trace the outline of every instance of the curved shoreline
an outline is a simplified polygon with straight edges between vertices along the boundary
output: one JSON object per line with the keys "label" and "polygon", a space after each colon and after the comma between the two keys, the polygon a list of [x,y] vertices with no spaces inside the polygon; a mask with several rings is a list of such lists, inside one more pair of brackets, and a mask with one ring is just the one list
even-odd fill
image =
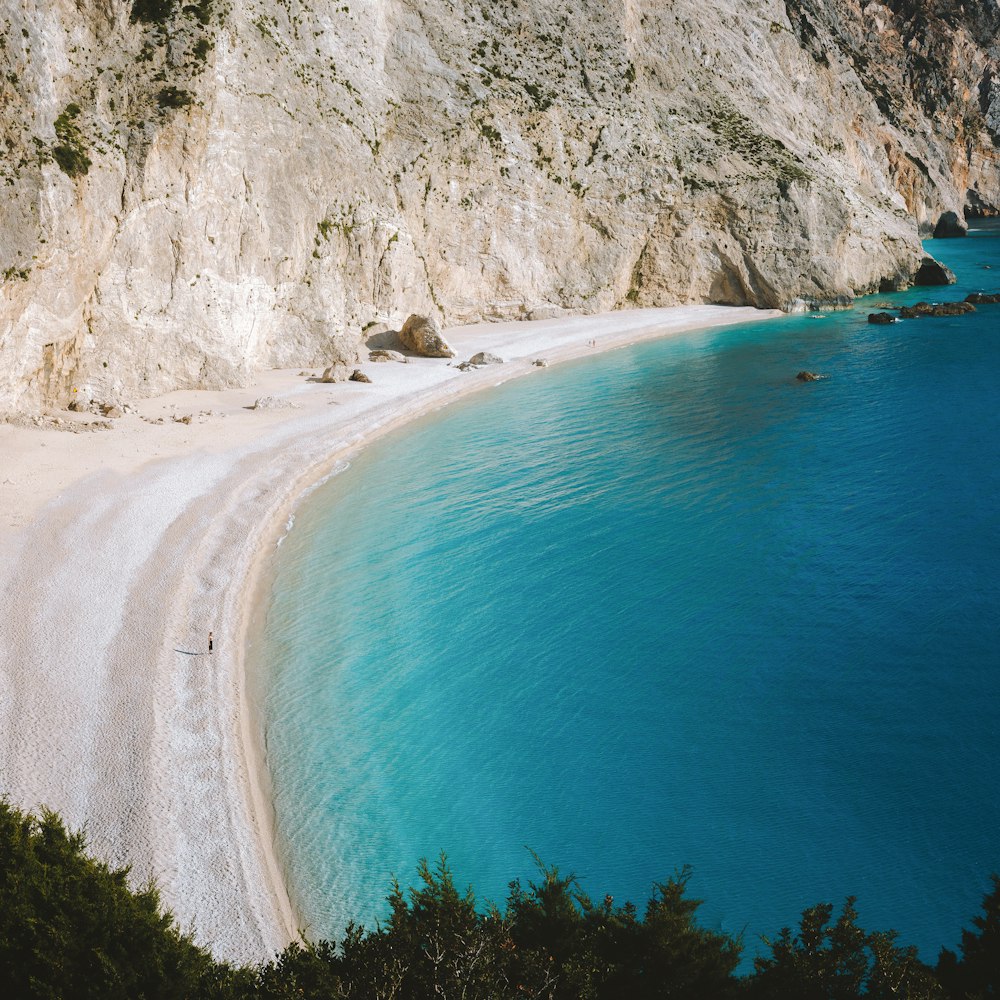
{"label": "curved shoreline", "polygon": [[[464,374],[438,359],[363,365],[373,384],[312,385],[293,373],[262,373],[257,387],[241,390],[183,392],[142,402],[111,431],[80,435],[0,426],[5,472],[0,492],[0,623],[0,792],[22,807],[54,807],[74,828],[86,827],[91,850],[114,864],[131,864],[137,883],[153,876],[180,923],[220,957],[240,961],[267,958],[296,935],[298,921],[279,860],[261,720],[248,690],[246,648],[255,608],[263,608],[269,583],[265,570],[282,526],[307,489],[350,454],[403,424],[465,396],[532,371],[531,359],[544,356],[549,364],[677,333],[773,318],[782,314],[746,308],[686,306],[527,323],[485,324],[446,331],[460,361],[481,349],[506,357],[506,364]],[[247,406],[261,395],[278,396],[299,408],[250,413]],[[202,658],[208,630],[217,636],[213,659]],[[205,410],[188,424],[167,419]]]}

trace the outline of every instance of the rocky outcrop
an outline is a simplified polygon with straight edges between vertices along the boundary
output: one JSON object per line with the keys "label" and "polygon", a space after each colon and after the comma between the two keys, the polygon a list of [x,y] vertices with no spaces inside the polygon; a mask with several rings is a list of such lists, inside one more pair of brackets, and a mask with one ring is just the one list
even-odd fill
{"label": "rocky outcrop", "polygon": [[399,340],[405,348],[423,357],[442,358],[452,358],[456,354],[444,339],[434,318],[413,314],[407,318],[399,333]]}
{"label": "rocky outcrop", "polygon": [[1000,303],[1000,293],[984,293],[978,292],[967,295],[965,301],[973,305],[992,304]]}
{"label": "rocky outcrop", "polygon": [[990,215],[998,209],[1000,120],[999,15],[994,0],[794,0],[677,0],[670,4],[570,0],[337,0],[169,0],[111,3],[106,0],[8,0],[0,17],[0,186],[0,409],[69,402],[74,388],[91,398],[122,400],[184,387],[248,384],[256,367],[356,365],[365,329],[394,328],[412,310],[450,324],[701,301],[787,307],[844,304],[860,293],[907,286],[921,265],[919,236],[960,229],[964,210]]}
{"label": "rocky outcrop", "polygon": [[869,324],[882,325],[892,324],[892,323],[896,322],[896,318],[888,312],[880,311],[880,312],[869,314],[867,320]]}
{"label": "rocky outcrop", "polygon": [[919,302],[912,306],[900,308],[900,316],[904,319],[911,319],[925,317],[951,317],[964,315],[976,311],[974,305],[967,301],[936,303]]}
{"label": "rocky outcrop", "polygon": [[932,286],[952,284],[956,282],[956,276],[949,268],[930,257],[924,257],[914,277],[914,284],[918,286]]}

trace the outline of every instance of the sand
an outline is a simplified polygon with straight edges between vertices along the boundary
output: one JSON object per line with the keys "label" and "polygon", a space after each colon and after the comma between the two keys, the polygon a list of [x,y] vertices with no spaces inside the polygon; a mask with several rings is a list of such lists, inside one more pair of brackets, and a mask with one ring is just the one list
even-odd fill
{"label": "sand", "polygon": [[[689,330],[772,318],[781,314],[747,308],[689,306],[536,322],[478,325],[446,331],[459,361],[488,349],[507,363],[464,373],[438,358],[362,365],[373,383],[317,384],[296,371],[263,372],[251,389],[177,392],[141,402],[108,430],[80,433],[0,425],[0,792],[24,809],[53,808],[75,829],[84,829],[91,851],[114,865],[130,865],[137,885],[153,878],[182,926],[223,959],[253,962],[271,956],[297,935],[297,920],[276,857],[265,753],[266,740],[246,683],[243,658],[252,616],[266,599],[266,563],[298,496],[364,444],[420,414],[517,376],[547,377],[532,360],[558,361]],[[261,396],[275,396],[293,406],[263,412],[247,409]],[[214,652],[207,653],[208,631],[214,633]]]}

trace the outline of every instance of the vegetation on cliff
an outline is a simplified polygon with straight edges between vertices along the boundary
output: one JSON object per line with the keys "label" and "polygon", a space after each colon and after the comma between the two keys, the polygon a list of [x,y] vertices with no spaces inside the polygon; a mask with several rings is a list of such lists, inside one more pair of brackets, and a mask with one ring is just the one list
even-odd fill
{"label": "vegetation on cliff", "polygon": [[596,903],[581,892],[574,878],[540,865],[540,878],[526,887],[513,881],[504,907],[479,906],[471,890],[460,892],[443,857],[435,867],[419,864],[419,885],[405,891],[396,883],[389,895],[390,915],[375,931],[351,925],[340,942],[293,944],[267,964],[235,969],[192,941],[161,908],[155,888],[129,890],[126,871],[113,869],[86,856],[83,836],[68,832],[56,815],[28,816],[0,799],[0,990],[13,997],[194,998],[217,1000],[372,997],[561,998],[725,998],[746,996],[753,1000],[881,998],[946,998],[982,1000],[1000,995],[1000,879],[997,875],[971,930],[963,930],[959,955],[943,949],[935,970],[919,961],[915,949],[898,945],[895,932],[869,932],[859,927],[853,899],[847,899],[838,917],[828,903],[808,908],[796,928],[783,928],[747,977],[736,976],[743,941],[699,926],[695,916],[700,902],[686,897],[687,868],[656,887],[641,916],[633,904],[616,905],[610,896]]}

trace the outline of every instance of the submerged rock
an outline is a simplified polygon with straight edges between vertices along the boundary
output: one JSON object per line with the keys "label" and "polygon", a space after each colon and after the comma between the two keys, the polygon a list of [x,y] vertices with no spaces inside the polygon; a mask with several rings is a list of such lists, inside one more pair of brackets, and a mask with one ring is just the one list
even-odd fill
{"label": "submerged rock", "polygon": [[797,380],[805,382],[811,382],[821,380],[826,376],[809,371],[803,370],[796,375]]}

